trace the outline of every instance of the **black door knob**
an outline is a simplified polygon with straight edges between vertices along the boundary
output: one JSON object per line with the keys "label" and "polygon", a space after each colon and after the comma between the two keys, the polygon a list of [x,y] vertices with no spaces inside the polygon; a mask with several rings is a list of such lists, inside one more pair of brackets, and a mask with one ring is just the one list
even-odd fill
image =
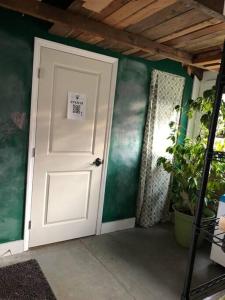
{"label": "black door knob", "polygon": [[92,163],[98,167],[99,166],[102,164],[103,164],[103,160],[99,159],[101,158],[96,158],[96,160]]}

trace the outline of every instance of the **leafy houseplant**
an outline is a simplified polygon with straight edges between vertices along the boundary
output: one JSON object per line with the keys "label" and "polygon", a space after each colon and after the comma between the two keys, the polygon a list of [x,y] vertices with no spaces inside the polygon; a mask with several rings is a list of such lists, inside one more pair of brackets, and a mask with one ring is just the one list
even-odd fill
{"label": "leafy houseplant", "polygon": [[[169,137],[171,144],[167,149],[167,153],[171,155],[171,158],[161,157],[158,160],[158,166],[162,166],[172,177],[169,197],[173,205],[175,212],[175,232],[177,240],[182,246],[188,246],[190,241],[193,218],[195,214],[199,187],[201,179],[205,153],[209,131],[209,127],[213,106],[215,99],[215,87],[204,92],[203,97],[199,97],[195,100],[191,100],[187,114],[189,119],[195,114],[201,114],[199,136],[192,138],[186,137],[182,143],[177,142],[180,135],[179,127],[173,122],[170,123],[171,133]],[[211,167],[205,200],[204,217],[214,217],[219,197],[225,192],[225,164],[218,161],[213,161]],[[216,151],[225,151],[225,103],[223,100],[220,113],[215,143],[214,147]],[[174,109],[180,110],[179,105]]]}

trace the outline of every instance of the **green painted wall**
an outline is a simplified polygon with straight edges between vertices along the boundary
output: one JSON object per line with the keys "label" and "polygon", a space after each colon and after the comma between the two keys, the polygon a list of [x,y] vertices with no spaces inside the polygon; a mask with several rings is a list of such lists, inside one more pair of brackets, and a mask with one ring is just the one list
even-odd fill
{"label": "green painted wall", "polygon": [[[59,42],[119,58],[119,65],[115,103],[107,178],[103,221],[110,221],[135,216],[135,205],[137,193],[143,132],[148,99],[151,69],[156,68],[187,77],[184,95],[184,101],[189,100],[192,86],[192,80],[182,68],[180,64],[167,60],[160,62],[146,62],[145,60],[128,58],[118,54],[76,41],[53,36],[47,33],[49,25],[28,17],[1,9],[0,14],[0,122],[0,242],[6,242],[21,239],[23,235],[24,202],[25,196],[27,151],[28,146],[29,118],[32,72],[33,44],[35,36]],[[186,120],[184,117],[182,121],[185,129]]]}
{"label": "green painted wall", "polygon": [[[113,119],[112,135],[110,149],[109,162],[109,166],[107,174],[106,189],[103,218],[103,222],[113,221],[115,220],[133,217],[135,216],[136,204],[138,189],[138,182],[141,156],[142,140],[149,93],[151,72],[153,68],[183,76],[187,79],[186,80],[183,97],[183,106],[185,107],[191,97],[192,87],[192,79],[177,62],[166,60],[158,62],[142,61],[134,61],[123,57],[120,61]],[[181,136],[180,143],[186,134],[187,118],[184,113],[181,117]]]}

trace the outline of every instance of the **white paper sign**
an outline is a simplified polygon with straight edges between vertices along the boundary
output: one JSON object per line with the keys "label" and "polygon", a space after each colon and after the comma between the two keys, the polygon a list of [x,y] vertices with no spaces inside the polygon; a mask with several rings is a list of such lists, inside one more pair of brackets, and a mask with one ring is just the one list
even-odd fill
{"label": "white paper sign", "polygon": [[68,96],[67,115],[67,119],[76,120],[85,120],[86,108],[86,103],[87,97],[86,95],[73,92],[68,92]]}

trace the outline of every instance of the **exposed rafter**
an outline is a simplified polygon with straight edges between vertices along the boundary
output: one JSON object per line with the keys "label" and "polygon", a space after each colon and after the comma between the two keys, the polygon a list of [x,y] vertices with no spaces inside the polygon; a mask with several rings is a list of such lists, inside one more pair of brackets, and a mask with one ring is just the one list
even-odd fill
{"label": "exposed rafter", "polygon": [[[111,49],[119,52],[137,56],[151,60],[159,60],[164,58],[168,58],[182,63],[187,66],[193,66],[188,70],[191,72],[196,71],[200,68],[204,70],[211,69],[216,69],[220,61],[221,53],[220,46],[225,30],[225,17],[222,13],[223,9],[224,0],[176,0],[142,0],[140,7],[137,0],[135,3],[126,0],[122,3],[118,0],[105,0],[93,7],[95,0],[82,0],[76,1],[66,10],[64,10],[37,0],[0,0],[0,6],[47,21],[54,24],[49,32],[78,39],[87,43],[96,44],[101,47]],[[107,22],[106,17],[113,15],[115,18],[115,26]],[[117,26],[124,19],[130,26],[124,28]],[[149,8],[153,7],[158,11],[149,16]],[[132,7],[132,12],[127,9],[128,7]],[[193,40],[193,44],[188,42]],[[161,24],[158,20],[162,20]]]}
{"label": "exposed rafter", "polygon": [[172,48],[150,40],[139,35],[138,34],[130,33],[117,29],[103,23],[99,22],[78,14],[72,13],[70,11],[57,8],[35,0],[0,0],[0,6],[32,16],[44,20],[51,22],[69,26],[74,29],[81,29],[82,31],[92,33],[96,35],[104,38],[111,39],[118,42],[129,46],[133,46],[150,53],[151,54],[155,54],[163,56],[163,57],[172,59],[176,61],[183,62],[187,64],[191,64],[192,58],[190,54],[184,51]]}

